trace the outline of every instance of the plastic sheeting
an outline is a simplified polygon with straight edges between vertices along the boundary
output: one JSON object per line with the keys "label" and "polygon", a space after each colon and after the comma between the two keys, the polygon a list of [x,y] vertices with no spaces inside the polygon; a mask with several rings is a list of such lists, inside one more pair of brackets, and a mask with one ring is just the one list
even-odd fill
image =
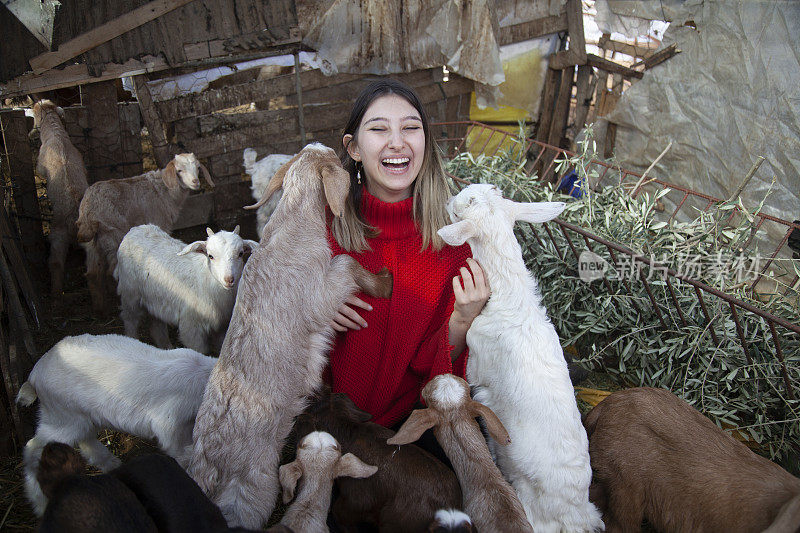
{"label": "plastic sheeting", "polygon": [[501,20],[504,25],[516,24],[559,13],[566,0],[549,0],[538,2],[526,2],[517,0],[337,0],[322,2],[298,0],[297,7],[304,43],[318,51],[323,61],[323,70],[327,75],[338,72],[388,74],[447,65],[453,72],[487,86],[496,87],[505,80],[496,37]]}
{"label": "plastic sheeting", "polygon": [[[720,0],[713,2],[692,2],[695,11],[687,11],[683,20],[674,20],[665,34],[664,47],[676,42],[681,53],[651,70],[625,92],[614,111],[605,118],[617,125],[615,153],[623,167],[644,170],[672,140],[673,147],[649,174],[721,198],[731,196],[759,156],[767,158],[741,195],[746,207],[753,208],[763,199],[774,178],[776,183],[763,212],[791,221],[800,216],[800,40],[796,29],[800,26],[800,2],[755,2],[744,0]],[[783,237],[782,233],[769,235],[773,245]],[[697,29],[682,24],[693,19]]]}

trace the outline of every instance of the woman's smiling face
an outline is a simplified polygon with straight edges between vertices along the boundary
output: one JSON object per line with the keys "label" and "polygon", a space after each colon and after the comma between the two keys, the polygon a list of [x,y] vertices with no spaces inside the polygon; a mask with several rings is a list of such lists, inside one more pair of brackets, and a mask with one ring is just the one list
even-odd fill
{"label": "woman's smiling face", "polygon": [[351,157],[363,165],[362,175],[366,182],[366,187],[370,194],[385,202],[395,202],[410,198],[413,184],[422,166],[425,152],[425,137],[420,113],[403,97],[393,94],[389,94],[375,99],[370,105],[364,115],[355,136],[345,135],[343,140]]}

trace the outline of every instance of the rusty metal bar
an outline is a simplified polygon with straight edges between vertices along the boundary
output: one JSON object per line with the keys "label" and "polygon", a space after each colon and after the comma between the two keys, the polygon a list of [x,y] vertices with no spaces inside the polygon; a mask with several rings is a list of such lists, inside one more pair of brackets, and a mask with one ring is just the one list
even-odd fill
{"label": "rusty metal bar", "polygon": [[708,327],[715,345],[719,346],[720,342],[713,327],[713,321],[709,313],[702,295],[702,292],[699,287],[695,286],[694,285],[694,289],[699,302],[700,302],[703,313],[707,321]]}
{"label": "rusty metal bar", "polygon": [[[633,296],[634,294],[627,280],[621,277],[621,282],[625,287],[631,297],[631,302],[634,306],[640,316],[643,316],[643,312],[642,310],[635,301]],[[608,245],[612,243],[603,243],[598,240],[601,244],[605,244],[615,264],[618,264],[617,258],[612,246]]]}
{"label": "rusty metal bar", "polygon": [[[602,280],[609,294],[614,294],[612,288],[606,276],[602,276]],[[584,240],[588,250],[594,252],[592,247],[588,238],[584,234]],[[639,310],[635,303],[636,302],[632,302],[639,313]]]}
{"label": "rusty metal bar", "polygon": [[748,362],[748,364],[752,365],[752,359],[747,348],[747,342],[740,322],[738,317],[738,313],[736,310],[736,306],[733,302],[729,301],[728,302],[732,314],[741,343],[746,358]]}
{"label": "rusty metal bar", "polygon": [[788,396],[790,400],[794,400],[795,398],[794,392],[788,374],[781,347],[779,338],[777,334],[776,329],[772,320],[767,320],[773,340],[774,340],[776,350],[776,354],[781,366],[781,372]]}
{"label": "rusty metal bar", "polygon": [[671,215],[668,220],[671,221],[675,216],[683,205],[686,200],[689,196],[689,192],[685,192],[683,197],[682,199],[675,209]]}
{"label": "rusty metal bar", "polygon": [[673,287],[670,281],[670,277],[667,275],[665,278],[666,283],[673,302],[678,313],[683,326],[687,326],[688,323],[683,313],[678,301]]}
{"label": "rusty metal bar", "polygon": [[793,229],[793,227],[789,227],[782,240],[778,247],[774,251],[764,267],[762,269],[755,281],[754,281],[750,287],[750,290],[753,291],[758,283],[763,277],[763,276],[767,271],[769,267],[779,252],[788,240],[789,236]]}
{"label": "rusty metal bar", "polygon": [[565,253],[562,257],[561,251],[558,245],[553,236],[548,224],[544,224],[544,228],[551,240],[554,246],[559,257],[562,261],[565,261],[566,254]]}
{"label": "rusty metal bar", "polygon": [[[646,279],[642,270],[639,270],[639,275],[640,279],[643,284],[655,312],[660,322],[662,327],[666,330],[668,327],[666,322],[663,317],[659,308],[658,303],[655,299],[650,288],[650,285],[647,279]],[[636,260],[635,256],[632,256],[634,261]]]}

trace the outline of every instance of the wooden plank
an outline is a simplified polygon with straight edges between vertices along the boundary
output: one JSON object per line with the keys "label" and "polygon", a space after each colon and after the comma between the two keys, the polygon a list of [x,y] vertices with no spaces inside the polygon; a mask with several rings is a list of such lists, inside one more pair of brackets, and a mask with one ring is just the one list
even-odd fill
{"label": "wooden plank", "polygon": [[165,127],[158,108],[154,103],[144,75],[134,77],[134,82],[143,120],[148,130],[153,149],[156,162],[160,168],[164,168],[173,155],[171,148],[167,140]]}
{"label": "wooden plank", "polygon": [[658,44],[654,42],[647,45],[637,45],[611,40],[609,34],[603,34],[597,43],[598,47],[608,51],[622,53],[635,58],[646,58],[652,56],[657,48]]}
{"label": "wooden plank", "polygon": [[615,144],[617,127],[616,123],[608,122],[605,139],[604,146],[604,158],[609,159],[614,156]]}
{"label": "wooden plank", "polygon": [[591,81],[593,78],[593,68],[589,65],[582,65],[578,67],[576,83],[576,105],[575,118],[573,124],[573,130],[575,135],[584,127],[591,103],[593,88]]}
{"label": "wooden plank", "polygon": [[498,45],[502,46],[565,31],[568,29],[568,23],[566,11],[560,14],[518,24],[502,27],[498,31],[496,38]]}
{"label": "wooden plank", "polygon": [[539,119],[537,123],[537,129],[535,139],[541,142],[546,142],[549,136],[549,132],[552,119],[554,106],[561,74],[559,70],[548,68],[545,80],[540,107]]}
{"label": "wooden plank", "polygon": [[33,69],[34,74],[41,74],[47,70],[139,26],[188,3],[193,0],[155,0],[132,10],[70,40],[60,45],[57,51],[41,54],[31,59],[30,64]]}
{"label": "wooden plank", "polygon": [[651,68],[669,59],[680,52],[677,47],[677,43],[674,43],[666,48],[657,52],[651,56],[646,58],[642,62],[632,65],[633,68],[643,64],[646,70]]}
{"label": "wooden plank", "polygon": [[554,109],[552,123],[548,135],[548,144],[559,147],[567,124],[568,114],[573,82],[574,70],[567,68],[562,70],[557,99]]}
{"label": "wooden plank", "polygon": [[143,173],[142,160],[142,139],[141,135],[142,121],[139,105],[136,103],[120,103],[118,106],[123,158],[122,169],[124,177],[129,177],[139,175]]}
{"label": "wooden plank", "polygon": [[587,59],[585,39],[583,23],[582,4],[581,0],[568,0],[565,7],[568,25],[569,41],[569,49],[554,54],[549,63],[550,68],[559,69],[568,68],[572,66],[586,64]]}
{"label": "wooden plank", "polygon": [[11,181],[11,187],[24,253],[31,265],[35,267],[32,272],[46,272],[46,247],[34,173],[33,161],[28,138],[28,127],[24,111],[0,111],[0,131],[4,143],[2,163],[6,168]]}
{"label": "wooden plank", "polygon": [[87,176],[90,184],[99,181],[124,177],[122,167],[117,164],[124,161],[117,100],[116,87],[113,80],[89,85],[83,92],[83,99],[88,115],[89,137],[89,149],[85,156],[87,169]]}
{"label": "wooden plank", "polygon": [[188,61],[226,56],[236,52],[245,50],[249,52],[256,50],[270,51],[280,47],[283,54],[290,48],[296,50],[301,41],[300,28],[289,28],[290,38],[282,40],[272,39],[268,33],[263,31],[254,32],[227,39],[217,39],[192,43],[185,43],[183,49]]}
{"label": "wooden plank", "polygon": [[[289,95],[295,93],[295,82],[293,73],[269,79],[257,81],[251,83],[226,87],[217,90],[207,91],[197,94],[192,94],[162,102],[156,104],[165,123],[188,117],[208,114],[212,112],[270,98]],[[324,76],[318,69],[301,72],[300,78],[304,89],[309,90],[352,81],[362,76],[350,74],[341,74],[329,77]]]}
{"label": "wooden plank", "polygon": [[643,73],[639,71],[629,68],[609,60],[603,58],[594,54],[587,54],[587,63],[592,66],[610,73],[619,74],[625,76],[623,77],[640,79],[643,77]]}
{"label": "wooden plank", "polygon": [[[19,239],[13,230],[4,207],[0,206],[0,234],[2,238],[2,249],[9,261],[12,269],[16,274],[16,280],[19,285],[30,314],[36,327],[40,326],[40,304],[39,295],[28,275],[31,270],[31,266],[23,257],[19,245]],[[20,327],[24,333],[28,331],[24,313],[20,309],[16,314],[20,316],[23,323]],[[32,340],[26,337],[24,340],[27,346],[33,346]],[[29,351],[32,355],[34,351],[32,347]],[[9,313],[16,310],[10,308]],[[14,286],[14,294],[17,294]],[[5,289],[11,291],[9,287]]]}

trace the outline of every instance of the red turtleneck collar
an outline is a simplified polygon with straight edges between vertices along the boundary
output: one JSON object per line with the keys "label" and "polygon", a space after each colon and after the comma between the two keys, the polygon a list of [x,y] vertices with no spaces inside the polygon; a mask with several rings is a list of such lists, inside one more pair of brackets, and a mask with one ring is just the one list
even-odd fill
{"label": "red turtleneck collar", "polygon": [[401,239],[418,234],[412,213],[413,207],[413,197],[393,203],[385,202],[371,195],[367,190],[363,187],[361,202],[362,213],[367,223],[381,231],[376,238],[386,240]]}

